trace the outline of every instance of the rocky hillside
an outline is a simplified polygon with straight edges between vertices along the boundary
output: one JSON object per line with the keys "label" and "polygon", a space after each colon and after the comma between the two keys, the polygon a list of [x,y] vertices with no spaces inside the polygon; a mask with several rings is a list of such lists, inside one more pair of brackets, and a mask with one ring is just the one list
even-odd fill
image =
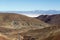
{"label": "rocky hillside", "polygon": [[[46,26],[45,25],[48,26],[48,25],[46,25],[46,23],[39,21],[38,19],[35,19],[35,18],[31,18],[24,15],[14,14],[12,13],[10,14],[10,13],[8,13],[6,14],[6,13],[2,13],[0,14],[0,25],[1,27],[5,27],[5,28],[20,29],[22,26],[24,29],[25,27],[28,28],[28,27],[34,27],[34,28],[36,27],[39,28],[39,27],[41,28],[42,25]],[[37,26],[38,26],[38,27]]]}
{"label": "rocky hillside", "polygon": [[[0,39],[3,40],[25,40],[24,37],[25,36],[27,36],[24,34],[30,30],[42,29],[46,27],[50,27],[51,26],[39,20],[34,18],[28,17],[24,15],[13,13],[0,13]],[[27,39],[29,37],[28,35]],[[22,34],[23,34],[23,35],[22,36]],[[30,40],[30,39],[29,38],[29,40]]]}
{"label": "rocky hillside", "polygon": [[[24,34],[25,40],[27,38],[28,40],[27,35],[29,37],[30,36],[29,40],[30,39],[39,40],[60,40],[59,36],[60,38],[60,33],[59,35],[60,31],[60,27],[58,26],[53,26],[51,27],[46,27],[42,29],[29,30],[28,32],[22,34],[23,35]],[[32,38],[31,39],[31,37],[32,37]]]}
{"label": "rocky hillside", "polygon": [[60,38],[59,39],[60,35],[59,32],[60,34],[60,26],[54,26],[53,24],[53,26],[46,23],[40,20],[34,18],[28,17],[24,15],[13,13],[0,13],[0,40],[59,40]]}
{"label": "rocky hillside", "polygon": [[53,15],[41,15],[37,17],[36,18],[45,22],[49,24],[56,25],[60,25],[60,14],[55,14]]}

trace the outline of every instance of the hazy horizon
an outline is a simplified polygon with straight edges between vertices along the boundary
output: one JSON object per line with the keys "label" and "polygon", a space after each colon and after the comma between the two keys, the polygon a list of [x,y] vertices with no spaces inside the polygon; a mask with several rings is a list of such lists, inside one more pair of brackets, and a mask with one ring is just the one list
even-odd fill
{"label": "hazy horizon", "polygon": [[[57,10],[57,11],[60,11],[60,0],[0,0],[0,12],[6,12],[6,11],[35,11],[35,10],[44,10],[44,11],[47,11],[47,10]],[[34,17],[40,15],[40,14],[44,14],[44,13],[20,13],[31,17]],[[54,13],[51,13],[51,14],[54,14]],[[47,14],[49,14],[47,13]],[[45,13],[46,14],[46,13]]]}
{"label": "hazy horizon", "polygon": [[0,11],[0,13],[13,13],[25,15],[31,17],[36,17],[40,15],[51,15],[56,14],[60,14],[60,10],[36,10],[32,11]]}

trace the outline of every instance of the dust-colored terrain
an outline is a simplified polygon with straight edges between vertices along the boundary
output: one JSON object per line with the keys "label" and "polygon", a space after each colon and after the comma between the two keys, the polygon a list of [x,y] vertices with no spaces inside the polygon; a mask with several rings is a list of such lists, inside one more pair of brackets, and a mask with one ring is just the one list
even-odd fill
{"label": "dust-colored terrain", "polygon": [[[23,40],[23,36],[24,34],[22,35],[22,33],[24,33],[30,30],[41,29],[41,28],[48,27],[49,25],[39,20],[34,18],[31,18],[24,15],[20,15],[20,14],[14,14],[14,13],[0,13],[0,33],[1,33],[1,35],[4,35],[4,36],[0,36],[3,37],[1,38],[3,40],[2,38],[5,38],[6,39],[5,37],[7,37],[8,40],[17,40],[20,39]],[[18,35],[20,35],[18,36]],[[4,36],[5,36],[5,37]],[[21,38],[22,37],[22,38]]]}
{"label": "dust-colored terrain", "polygon": [[34,18],[28,17],[24,15],[13,13],[0,13],[0,40],[58,40],[60,36],[59,37],[60,34],[58,34],[60,31],[60,27],[58,26],[53,26],[43,22],[44,21],[39,20]]}
{"label": "dust-colored terrain", "polygon": [[[60,14],[54,14],[54,15],[40,15],[40,16],[36,17],[38,19],[45,22],[46,23],[50,24],[50,25],[53,25],[51,27],[56,26],[56,28],[54,28],[55,29],[54,32],[52,32],[53,34],[48,37],[45,40],[60,40],[60,34],[59,34],[60,33],[60,30],[59,27],[60,27]],[[57,28],[58,30],[56,30]],[[57,31],[55,32],[55,31]],[[53,29],[53,28],[52,28]],[[56,34],[55,33],[56,33]],[[55,34],[55,35],[54,35]]]}

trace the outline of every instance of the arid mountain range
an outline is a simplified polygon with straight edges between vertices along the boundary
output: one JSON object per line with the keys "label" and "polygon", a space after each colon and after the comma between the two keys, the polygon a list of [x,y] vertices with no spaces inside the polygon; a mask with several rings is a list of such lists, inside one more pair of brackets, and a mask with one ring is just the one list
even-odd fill
{"label": "arid mountain range", "polygon": [[14,13],[23,14],[30,17],[36,17],[40,15],[44,15],[49,14],[47,15],[56,14],[60,14],[60,10],[35,10],[31,11],[3,11],[3,13],[7,12],[6,13],[8,12],[9,13]]}
{"label": "arid mountain range", "polygon": [[[24,15],[13,13],[0,13],[0,40],[60,40],[59,36],[60,38],[60,33],[59,35],[60,31],[60,26],[52,25],[48,23],[43,21],[40,19],[38,19],[30,17]],[[43,19],[44,19],[44,18],[43,17]]]}
{"label": "arid mountain range", "polygon": [[35,10],[31,11],[6,11],[4,12],[15,13],[19,13],[30,14],[30,13],[35,14],[44,14],[42,15],[47,14],[59,14],[60,12],[60,10]]}

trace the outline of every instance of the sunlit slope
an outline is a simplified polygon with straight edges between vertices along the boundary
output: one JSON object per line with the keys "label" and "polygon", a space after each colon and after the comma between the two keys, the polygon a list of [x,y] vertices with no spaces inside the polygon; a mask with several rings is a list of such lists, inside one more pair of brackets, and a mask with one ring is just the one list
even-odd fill
{"label": "sunlit slope", "polygon": [[[28,17],[24,15],[21,15],[21,14],[16,14],[16,13],[0,13],[0,34],[1,34],[0,39],[4,40],[5,39],[5,40],[18,40],[18,39],[21,39],[22,40],[21,38],[23,37],[24,40],[26,40],[24,39],[24,36],[30,35],[31,36],[30,33],[34,34],[34,35],[32,35],[33,38],[34,36],[36,37],[36,35],[35,35],[36,33],[40,33],[40,30],[51,26],[50,25],[45,23],[37,19],[34,18]],[[17,37],[20,36],[21,38]],[[30,32],[32,30],[32,32]],[[39,38],[39,36],[37,36]],[[37,34],[40,35],[40,34]],[[35,30],[37,30],[35,31]],[[18,35],[18,34],[20,34]],[[5,38],[3,39],[3,38]],[[35,34],[34,33],[35,33]],[[26,35],[25,35],[26,34]]]}
{"label": "sunlit slope", "polygon": [[30,27],[35,28],[40,28],[47,27],[49,26],[45,23],[37,19],[28,17],[24,15],[17,14],[11,13],[0,13],[0,27],[10,28],[14,29],[27,28],[32,28]]}

